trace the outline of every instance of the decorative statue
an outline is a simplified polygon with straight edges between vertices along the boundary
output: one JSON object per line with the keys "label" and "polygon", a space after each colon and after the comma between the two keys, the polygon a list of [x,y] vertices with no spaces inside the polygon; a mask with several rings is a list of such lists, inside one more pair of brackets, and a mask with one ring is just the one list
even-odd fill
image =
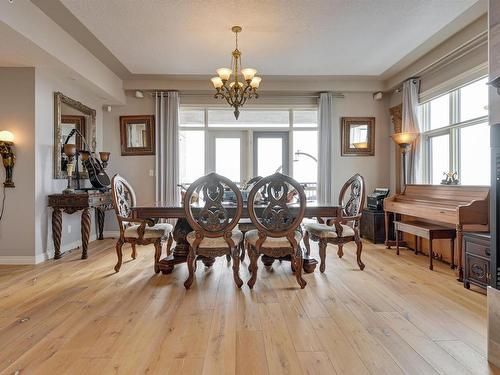
{"label": "decorative statue", "polygon": [[459,183],[458,175],[457,172],[443,172],[443,174],[445,177],[441,182],[441,184],[446,185],[458,185]]}

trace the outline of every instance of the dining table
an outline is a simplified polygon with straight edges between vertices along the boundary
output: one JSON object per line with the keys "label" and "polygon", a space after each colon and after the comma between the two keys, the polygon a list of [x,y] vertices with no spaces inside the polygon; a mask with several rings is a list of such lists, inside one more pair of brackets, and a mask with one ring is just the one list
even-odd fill
{"label": "dining table", "polygon": [[[187,235],[193,230],[187,220],[185,210],[183,205],[174,205],[161,202],[155,202],[147,204],[139,204],[131,208],[133,218],[138,219],[149,219],[156,221],[163,219],[177,219],[172,233],[175,244],[170,255],[160,260],[159,266],[160,270],[163,274],[167,274],[171,273],[176,265],[186,262],[190,246],[186,239]],[[335,204],[322,204],[311,201],[306,204],[304,218],[312,218],[323,219],[342,216],[343,206]],[[304,247],[300,244],[303,256],[303,269],[305,273],[313,273],[318,262],[316,259],[307,254]],[[263,255],[260,259],[265,266],[270,267],[275,260],[286,261],[290,261],[292,257],[288,256],[278,259]],[[199,256],[199,260],[203,262],[206,267],[210,267],[216,262],[214,258],[205,257]],[[251,218],[245,202],[240,219],[246,219]],[[224,205],[230,216],[232,211],[236,212],[236,207],[233,203],[229,202]],[[292,214],[295,208],[298,212],[299,207],[295,204],[289,204],[288,206]],[[263,210],[268,206],[264,204],[255,208],[257,215],[259,210]]]}

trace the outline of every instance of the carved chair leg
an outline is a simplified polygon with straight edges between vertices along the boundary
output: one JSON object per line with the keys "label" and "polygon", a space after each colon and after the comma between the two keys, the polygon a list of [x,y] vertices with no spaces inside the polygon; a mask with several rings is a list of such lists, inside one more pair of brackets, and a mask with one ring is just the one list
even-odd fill
{"label": "carved chair leg", "polygon": [[292,263],[294,263],[295,273],[296,278],[298,283],[302,290],[306,285],[307,283],[302,277],[302,273],[303,261],[301,251],[297,251],[296,253],[292,255]]}
{"label": "carved chair leg", "polygon": [[362,270],[366,267],[365,266],[361,259],[362,247],[362,243],[361,239],[359,235],[359,231],[356,229],[355,241],[357,248],[356,254],[357,258],[357,262],[360,269],[361,270]]}
{"label": "carved chair leg", "polygon": [[116,251],[118,260],[114,268],[115,272],[119,272],[122,262],[122,250],[123,242],[120,240],[118,240],[116,244]]}
{"label": "carved chair leg", "polygon": [[257,275],[258,265],[257,267],[258,255],[256,249],[252,246],[251,245],[248,249],[248,253],[250,260],[249,270],[251,274],[251,276],[247,283],[247,284],[252,290],[256,281]]}
{"label": "carved chair leg", "polygon": [[306,248],[306,254],[309,255],[310,255],[310,246],[309,237],[309,233],[307,230],[304,232],[303,241]]}
{"label": "carved chair leg", "polygon": [[343,244],[338,244],[338,249],[337,254],[339,258],[342,258],[344,254],[343,251]]}
{"label": "carved chair leg", "polygon": [[325,270],[325,265],[326,251],[327,243],[324,239],[320,239],[319,244],[320,265],[320,271],[322,274]]}
{"label": "carved chair leg", "polygon": [[245,246],[244,242],[241,242],[239,246],[240,246],[240,261],[243,262],[245,258]]}
{"label": "carved chair leg", "polygon": [[132,251],[131,255],[132,259],[136,259],[136,244],[131,244],[132,250]]}
{"label": "carved chair leg", "polygon": [[162,245],[161,241],[158,241],[154,243],[155,251],[154,265],[154,269],[155,273],[159,273],[160,271],[159,263],[162,251]]}
{"label": "carved chair leg", "polygon": [[191,247],[190,249],[187,257],[188,273],[188,277],[184,283],[185,288],[188,289],[190,288],[194,280],[195,273],[195,269],[196,263],[195,265],[196,259],[196,254],[195,256],[194,251]]}
{"label": "carved chair leg", "polygon": [[242,288],[243,282],[239,275],[239,268],[240,264],[239,253],[239,245],[232,249],[232,253],[233,267],[232,265],[233,271],[233,277],[235,282],[238,287],[238,288]]}
{"label": "carved chair leg", "polygon": [[171,249],[173,241],[173,238],[172,233],[169,233],[167,244],[167,246],[166,253],[168,257],[171,253]]}

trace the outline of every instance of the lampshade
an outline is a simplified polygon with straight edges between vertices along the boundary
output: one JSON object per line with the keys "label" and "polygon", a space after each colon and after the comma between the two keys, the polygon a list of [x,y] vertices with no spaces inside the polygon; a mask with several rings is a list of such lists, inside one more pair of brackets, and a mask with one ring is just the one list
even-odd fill
{"label": "lampshade", "polygon": [[220,79],[224,81],[229,79],[232,73],[232,70],[228,68],[220,68],[216,70],[217,74],[219,75]]}
{"label": "lampshade", "polygon": [[65,155],[69,157],[75,156],[76,152],[76,145],[74,144],[65,144],[63,148],[64,150]]}
{"label": "lampshade", "polygon": [[14,136],[12,132],[8,131],[0,131],[0,142],[8,142],[13,143],[14,141]]}
{"label": "lampshade", "polygon": [[216,89],[219,88],[221,88],[223,85],[222,79],[219,77],[215,77],[211,78],[211,80],[213,84]]}
{"label": "lampshade", "polygon": [[392,138],[395,143],[402,146],[410,144],[418,137],[419,133],[415,132],[402,132],[398,133],[395,133],[391,135]]}
{"label": "lampshade", "polygon": [[109,160],[110,152],[99,152],[100,160],[103,162],[108,162]]}
{"label": "lampshade", "polygon": [[259,86],[262,79],[261,77],[253,77],[253,78],[250,84],[252,88],[257,89]]}
{"label": "lampshade", "polygon": [[81,156],[83,161],[87,161],[90,157],[90,152],[88,151],[81,151]]}
{"label": "lampshade", "polygon": [[254,77],[257,72],[257,70],[250,68],[246,68],[241,70],[241,73],[246,81],[251,81]]}

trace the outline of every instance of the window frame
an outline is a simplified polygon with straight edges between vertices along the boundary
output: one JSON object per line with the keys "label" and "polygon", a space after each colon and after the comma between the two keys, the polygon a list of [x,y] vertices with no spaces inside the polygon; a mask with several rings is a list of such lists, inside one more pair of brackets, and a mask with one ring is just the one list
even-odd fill
{"label": "window frame", "polygon": [[[451,171],[457,171],[460,180],[461,172],[461,167],[460,162],[461,158],[460,135],[460,129],[484,123],[488,123],[489,114],[463,121],[460,120],[460,89],[469,85],[487,78],[487,76],[483,76],[435,97],[426,100],[425,102],[419,103],[419,123],[421,127],[422,151],[422,182],[426,184],[432,184],[432,159],[431,144],[432,138],[444,135],[449,135],[449,163]],[[437,129],[430,129],[430,102],[435,99],[448,94],[450,95],[449,109],[450,113],[450,124]]]}
{"label": "window frame", "polygon": [[208,121],[208,110],[228,110],[229,107],[205,105],[207,106],[180,104],[180,111],[184,110],[198,110],[204,112],[204,121],[203,126],[183,126],[179,122],[179,131],[187,132],[190,131],[204,131],[205,151],[205,157],[204,166],[205,174],[209,172],[211,163],[208,159],[210,157],[208,151],[210,146],[209,143],[210,134],[215,133],[224,134],[224,132],[230,133],[236,131],[245,132],[248,145],[246,160],[246,167],[242,172],[242,181],[247,181],[253,177],[254,165],[254,155],[253,146],[254,132],[262,132],[277,133],[288,132],[288,172],[293,177],[293,143],[294,132],[301,131],[314,131],[319,132],[319,118],[315,127],[307,126],[302,126],[294,124],[294,111],[314,111],[318,113],[319,109],[318,105],[277,106],[266,106],[258,107],[254,106],[243,109],[249,111],[269,111],[284,110],[288,111],[289,119],[288,126],[266,127],[260,127],[244,126],[238,127],[226,126],[220,127],[209,126]]}

